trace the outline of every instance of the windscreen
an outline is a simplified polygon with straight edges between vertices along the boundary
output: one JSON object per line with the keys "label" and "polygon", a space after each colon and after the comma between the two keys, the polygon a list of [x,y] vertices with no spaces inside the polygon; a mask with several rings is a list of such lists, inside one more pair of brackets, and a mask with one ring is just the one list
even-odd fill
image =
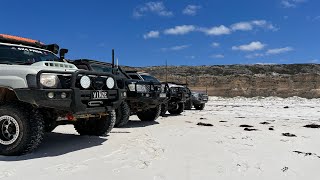
{"label": "windscreen", "polygon": [[43,61],[59,61],[59,58],[52,53],[47,51],[35,48],[29,47],[12,46],[6,45],[1,45],[0,43],[0,63],[5,64],[32,64],[36,62]]}
{"label": "windscreen", "polygon": [[152,76],[146,75],[139,75],[146,81],[157,82],[158,83],[159,82],[160,84],[159,80]]}
{"label": "windscreen", "polygon": [[112,67],[105,66],[99,65],[91,65],[92,69],[97,72],[112,73]]}
{"label": "windscreen", "polygon": [[137,80],[141,80],[138,75],[133,74],[129,74],[129,76],[133,79]]}
{"label": "windscreen", "polygon": [[[113,73],[112,71],[112,67],[110,66],[103,65],[91,64],[92,69],[97,72],[110,73],[112,74]],[[122,77],[127,78],[120,70],[116,70],[117,74],[118,75]]]}

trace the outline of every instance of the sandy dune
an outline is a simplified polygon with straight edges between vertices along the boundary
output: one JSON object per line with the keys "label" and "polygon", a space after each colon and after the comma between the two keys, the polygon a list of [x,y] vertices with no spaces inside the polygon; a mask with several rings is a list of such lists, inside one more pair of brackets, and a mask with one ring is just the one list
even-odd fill
{"label": "sandy dune", "polygon": [[[320,124],[320,99],[308,100],[296,97],[285,99],[272,97],[268,98],[234,98],[228,99],[213,97],[203,111],[192,110],[185,112],[180,116],[161,117],[155,122],[139,122],[135,116],[131,117],[131,122],[124,128],[115,128],[107,138],[78,136],[71,125],[59,127],[52,133],[48,134],[42,146],[34,153],[19,157],[6,157],[0,156],[0,179],[47,179],[104,179],[175,180],[242,179],[291,179],[318,179],[318,170],[320,166],[320,129],[302,127],[311,124]],[[197,126],[199,122],[214,126]]]}

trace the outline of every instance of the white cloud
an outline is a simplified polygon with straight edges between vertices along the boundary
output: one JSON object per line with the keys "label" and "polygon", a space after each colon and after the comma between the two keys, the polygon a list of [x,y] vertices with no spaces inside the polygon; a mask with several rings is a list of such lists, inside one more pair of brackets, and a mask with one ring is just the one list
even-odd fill
{"label": "white cloud", "polygon": [[168,48],[162,48],[162,51],[179,51],[190,47],[192,45],[178,45],[180,46],[175,46]]}
{"label": "white cloud", "polygon": [[210,28],[199,28],[199,31],[203,32],[208,35],[213,35],[217,36],[222,35],[226,35],[231,33],[231,30],[227,27],[223,25],[219,25],[221,26],[218,26]]}
{"label": "white cloud", "polygon": [[262,50],[266,45],[258,41],[254,42],[252,42],[249,44],[237,46],[233,46],[232,49],[233,50],[248,51],[253,51]]}
{"label": "white cloud", "polygon": [[246,58],[251,59],[259,57],[261,57],[266,56],[262,53],[253,53],[255,54],[250,54],[245,56]]}
{"label": "white cloud", "polygon": [[214,54],[216,55],[212,55],[209,57],[217,59],[221,59],[225,57],[223,54]]}
{"label": "white cloud", "polygon": [[295,50],[291,47],[283,47],[285,48],[270,49],[265,53],[268,55],[273,55],[289,52]]}
{"label": "white cloud", "polygon": [[262,28],[270,30],[274,30],[275,31],[279,29],[274,26],[274,25],[270,23],[265,20],[255,20],[251,21],[245,22],[240,22],[233,24],[232,24],[230,28],[234,31],[250,31],[254,29],[255,28]]}
{"label": "white cloud", "polygon": [[281,0],[281,5],[285,8],[294,8],[298,6],[298,4],[303,3],[308,1],[306,0]]}
{"label": "white cloud", "polygon": [[319,63],[319,60],[318,59],[314,59],[308,62],[315,63]]}
{"label": "white cloud", "polygon": [[196,27],[192,25],[183,25],[179,26],[176,26],[173,28],[168,29],[164,30],[164,34],[177,35],[182,35],[192,32],[196,30]]}
{"label": "white cloud", "polygon": [[198,10],[202,9],[201,8],[201,6],[197,5],[188,5],[183,11],[182,13],[186,15],[195,16],[197,14]]}
{"label": "white cloud", "polygon": [[193,55],[190,56],[186,56],[187,59],[195,59],[197,57]]}
{"label": "white cloud", "polygon": [[143,35],[144,39],[157,38],[159,37],[160,33],[159,31],[151,31],[147,33],[148,34]]}
{"label": "white cloud", "polygon": [[316,16],[314,19],[314,21],[316,21],[320,20],[320,16]]}
{"label": "white cloud", "polygon": [[253,29],[253,27],[251,23],[249,22],[238,22],[240,23],[236,23],[232,25],[231,24],[231,29],[234,31],[240,30],[243,31],[249,31]]}
{"label": "white cloud", "polygon": [[166,8],[163,3],[164,2],[148,2],[143,5],[136,7],[133,12],[133,16],[137,18],[144,16],[148,13],[157,14],[155,15],[167,17],[173,16],[173,13]]}
{"label": "white cloud", "polygon": [[274,31],[279,30],[272,23],[268,22],[265,20],[252,20],[254,21],[240,22],[233,24],[229,27],[223,25],[211,27],[201,27],[194,25],[181,25],[170,28],[164,30],[163,33],[167,35],[184,35],[193,32],[201,32],[207,35],[211,36],[215,36],[228,35],[237,31],[249,31],[257,28],[261,28]]}
{"label": "white cloud", "polygon": [[220,43],[214,42],[210,45],[215,48],[216,48],[220,46]]}
{"label": "white cloud", "polygon": [[295,50],[291,47],[285,47],[283,48],[270,49],[268,50],[264,53],[259,53],[249,54],[245,56],[246,58],[250,59],[254,58],[267,56],[280,54],[292,51]]}

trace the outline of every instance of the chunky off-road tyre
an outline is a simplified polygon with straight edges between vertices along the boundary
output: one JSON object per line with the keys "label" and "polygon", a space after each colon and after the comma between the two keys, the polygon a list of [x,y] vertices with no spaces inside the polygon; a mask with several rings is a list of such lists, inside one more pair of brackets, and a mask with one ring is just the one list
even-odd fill
{"label": "chunky off-road tyre", "polygon": [[185,106],[185,110],[191,110],[192,108],[192,102],[193,101],[190,100],[186,101]]}
{"label": "chunky off-road tyre", "polygon": [[167,103],[163,103],[162,105],[161,103],[161,111],[160,115],[162,116],[166,116],[165,115],[168,110],[168,104]]}
{"label": "chunky off-road tyre", "polygon": [[205,104],[199,104],[201,105],[196,105],[195,108],[197,110],[203,110],[205,106]]}
{"label": "chunky off-road tyre", "polygon": [[158,107],[148,109],[148,110],[137,112],[137,114],[138,118],[142,121],[155,121],[159,116],[161,112],[161,105],[156,106]]}
{"label": "chunky off-road tyre", "polygon": [[116,117],[114,109],[112,112],[111,110],[107,116],[103,116],[100,118],[92,118],[88,120],[84,120],[82,119],[75,122],[74,125],[75,130],[81,135],[98,136],[106,136],[113,128],[115,124],[116,120]]}
{"label": "chunky off-road tyre", "polygon": [[0,106],[0,155],[14,156],[21,155],[31,152],[35,149],[40,145],[44,135],[44,122],[42,116],[38,110],[34,109],[29,105],[17,102],[3,105]]}
{"label": "chunky off-road tyre", "polygon": [[115,127],[121,127],[127,124],[129,120],[130,114],[130,108],[128,104],[124,101],[115,111],[116,111],[116,120]]}
{"label": "chunky off-road tyre", "polygon": [[52,117],[45,113],[42,113],[42,114],[44,121],[44,131],[47,132],[51,132],[58,126],[57,121],[56,123],[57,118],[56,116]]}
{"label": "chunky off-road tyre", "polygon": [[176,108],[174,109],[169,109],[168,112],[173,115],[177,115],[181,114],[184,110],[185,108],[185,104],[183,103],[178,103]]}

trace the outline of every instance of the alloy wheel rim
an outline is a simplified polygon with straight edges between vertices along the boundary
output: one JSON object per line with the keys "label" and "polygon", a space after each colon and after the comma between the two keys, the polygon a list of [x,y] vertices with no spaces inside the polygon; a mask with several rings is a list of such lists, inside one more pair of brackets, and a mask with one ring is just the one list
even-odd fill
{"label": "alloy wheel rim", "polygon": [[0,119],[0,144],[5,145],[10,145],[14,143],[18,138],[20,133],[20,130],[19,125],[16,119],[10,116],[1,116]]}

